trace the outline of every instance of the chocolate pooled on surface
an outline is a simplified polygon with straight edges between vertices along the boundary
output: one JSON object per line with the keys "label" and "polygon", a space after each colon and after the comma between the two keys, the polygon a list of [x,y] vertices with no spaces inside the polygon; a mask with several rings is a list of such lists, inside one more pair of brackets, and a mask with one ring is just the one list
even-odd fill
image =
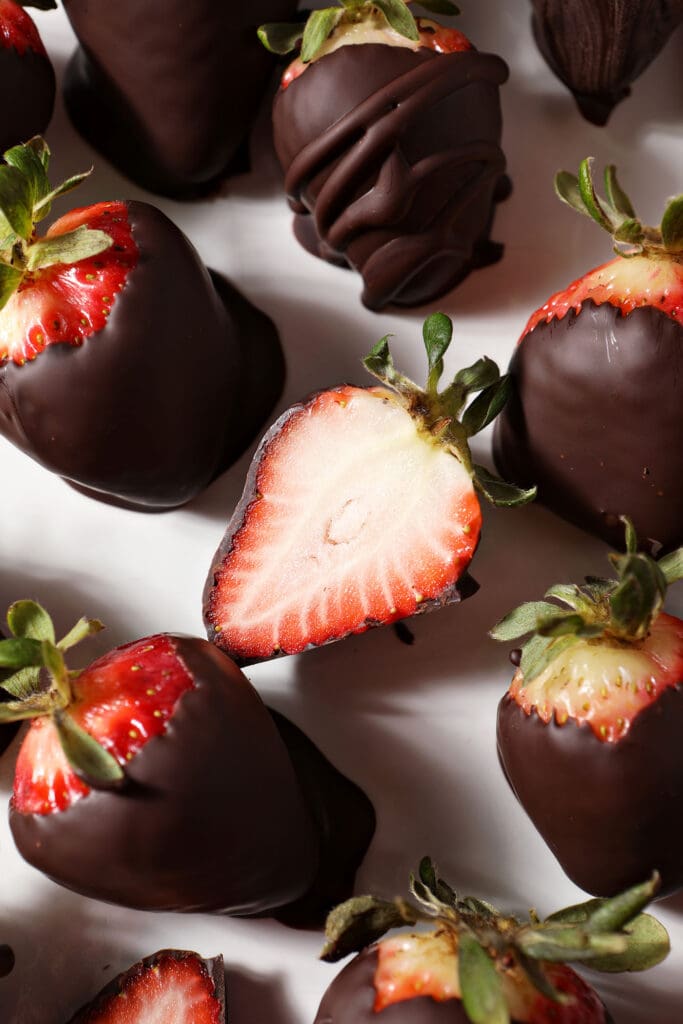
{"label": "chocolate pooled on surface", "polygon": [[579,314],[571,311],[563,318],[541,323],[520,340],[509,368],[514,389],[495,425],[493,453],[498,472],[522,485],[538,485],[538,500],[563,517],[620,549],[624,537],[620,515],[629,515],[641,540],[654,550],[671,550],[683,544],[683,477],[680,452],[683,444],[683,408],[680,389],[683,378],[683,326],[656,308],[637,308],[626,316],[609,303],[597,305],[588,300]]}
{"label": "chocolate pooled on surface", "polygon": [[683,0],[583,0],[532,0],[533,12],[532,25],[538,47],[551,69],[570,89],[583,116],[596,125],[605,125],[614,107],[630,93],[630,86],[658,54],[683,18]]}
{"label": "chocolate pooled on surface", "polygon": [[295,232],[305,248],[328,261],[358,269],[364,280],[363,303],[374,310],[391,303],[414,307],[447,292],[474,268],[497,258],[489,238],[495,199],[504,179],[505,159],[500,147],[501,123],[499,87],[507,78],[507,67],[499,57],[474,51],[443,54],[422,47],[419,51],[379,44],[346,45],[310,64],[304,73],[276,95],[273,113],[275,147],[286,175],[285,189],[295,216]]}
{"label": "chocolate pooled on surface", "polygon": [[246,4],[218,3],[214,0],[122,0],[112,4],[87,0],[64,0],[64,7],[81,44],[69,64],[65,80],[65,103],[75,125],[89,142],[128,177],[154,192],[180,197],[205,192],[228,170],[246,170],[248,162],[240,152],[276,64],[260,43],[255,29],[263,21],[287,21],[296,11],[296,0],[250,0]]}

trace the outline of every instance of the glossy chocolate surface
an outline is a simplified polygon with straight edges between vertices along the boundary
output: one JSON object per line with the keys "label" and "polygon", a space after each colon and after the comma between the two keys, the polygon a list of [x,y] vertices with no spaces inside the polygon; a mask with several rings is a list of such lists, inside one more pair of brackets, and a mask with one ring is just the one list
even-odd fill
{"label": "glossy chocolate surface", "polygon": [[236,666],[213,646],[199,639],[175,638],[176,650],[195,679],[196,688],[183,694],[163,735],[150,739],[127,767],[127,781],[122,791],[93,791],[64,811],[46,815],[24,815],[11,808],[11,827],[18,849],[25,859],[56,881],[84,895],[133,908],[150,910],[213,911],[244,915],[264,912],[297,899],[306,892],[317,869],[319,844],[315,825],[306,807],[286,749],[264,704]]}
{"label": "glossy chocolate surface", "polygon": [[142,202],[127,203],[133,237],[139,249],[139,260],[116,299],[106,325],[78,347],[58,342],[21,367],[11,362],[0,368],[0,430],[8,439],[47,468],[100,497],[144,510],[168,509],[189,501],[241,453],[265,418],[280,391],[285,370],[274,325],[223,280],[213,282],[191,243],[162,212]]}
{"label": "glossy chocolate surface", "polygon": [[[223,957],[219,956],[211,959],[203,959],[196,953],[179,950],[162,950],[140,961],[108,983],[91,1002],[83,1006],[66,1024],[90,1024],[94,1021],[107,1019],[107,1014],[111,1012],[111,999],[118,997],[121,992],[154,969],[162,961],[170,959],[182,962],[191,959],[196,960],[198,970],[207,978],[211,978],[214,989],[213,995],[220,1008],[217,1024],[225,1024],[226,1019],[225,996],[225,975]],[[153,1001],[149,1006],[151,1017],[156,1016]]]}
{"label": "glossy chocolate surface", "polygon": [[42,54],[28,51],[21,55],[13,48],[0,45],[0,93],[4,98],[0,112],[0,153],[15,145],[26,141],[37,134],[43,134],[52,117],[55,95],[55,74],[49,59]]}
{"label": "glossy chocolate surface", "polygon": [[63,4],[81,44],[70,62],[65,79],[65,100],[72,120],[87,140],[128,177],[154,192],[171,195],[189,195],[202,192],[229,169],[247,135],[277,61],[259,42],[255,31],[261,22],[291,20],[297,6],[296,0],[251,0],[244,4],[196,0],[66,0]]}
{"label": "glossy chocolate surface", "polygon": [[637,309],[624,318],[616,307],[586,301],[580,314],[570,313],[563,319],[540,324],[518,344],[510,366],[514,393],[497,420],[494,435],[494,459],[500,474],[520,485],[538,485],[538,499],[556,513],[621,549],[624,529],[617,517],[628,514],[644,544],[669,550],[683,544],[683,474],[680,467],[683,442],[683,404],[680,397],[683,378],[683,326],[655,308]]}
{"label": "glossy chocolate surface", "polygon": [[285,187],[295,217],[295,232],[304,246],[324,259],[359,270],[364,280],[363,303],[376,310],[392,302],[410,307],[444,294],[476,266],[492,260],[489,238],[495,195],[506,164],[500,145],[501,125],[499,86],[507,79],[507,66],[496,56],[470,51],[443,55],[424,48],[417,51],[380,44],[346,45],[310,65],[305,72],[276,96],[273,112],[275,146],[286,176]]}
{"label": "glossy chocolate surface", "polygon": [[363,791],[335,769],[303,732],[281,715],[271,709],[271,714],[288,752],[308,809],[315,823],[320,842],[317,874],[307,892],[293,904],[277,912],[275,916],[282,922],[295,927],[315,927],[323,923],[330,909],[352,896],[355,875],[374,834],[376,821],[373,806]]}
{"label": "glossy chocolate surface", "polygon": [[683,887],[683,760],[680,749],[683,732],[683,682],[665,691],[659,700],[637,715],[626,736],[616,743],[599,741],[588,724],[578,725],[571,719],[561,727],[554,720],[546,725],[534,711],[528,716],[507,694],[500,703],[498,715],[498,748],[502,766],[518,799],[571,880],[592,895],[610,896],[649,877],[656,868],[662,876],[661,896]]}
{"label": "glossy chocolate surface", "polygon": [[534,36],[541,52],[552,70],[571,89],[582,115],[597,125],[605,125],[615,105],[630,94],[630,86],[658,54],[683,18],[683,0],[583,0],[532,0]]}

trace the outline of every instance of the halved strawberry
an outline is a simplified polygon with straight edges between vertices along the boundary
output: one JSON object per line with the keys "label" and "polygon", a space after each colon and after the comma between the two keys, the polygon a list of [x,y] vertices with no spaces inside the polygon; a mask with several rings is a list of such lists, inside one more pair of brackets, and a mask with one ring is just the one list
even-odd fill
{"label": "halved strawberry", "polygon": [[530,634],[508,694],[500,702],[498,722],[498,747],[503,768],[516,795],[571,879],[588,891],[607,896],[655,869],[661,874],[664,893],[683,886],[680,850],[683,843],[683,772],[680,755],[680,730],[683,726],[683,621],[661,611],[667,585],[683,577],[683,549],[657,562],[638,552],[632,524],[627,523],[627,555],[611,557],[619,572],[616,580],[588,578],[585,584],[552,587],[545,596],[557,600],[527,603],[511,613],[491,632],[496,639],[511,640]]}
{"label": "halved strawberry", "polygon": [[224,969],[222,956],[204,960],[194,952],[166,949],[142,960],[110,982],[90,1003],[80,1009],[67,1024],[225,1024],[226,1018]]}
{"label": "halved strawberry", "polygon": [[6,238],[0,237],[0,430],[27,454],[95,497],[146,510],[174,507],[191,499],[234,459],[251,438],[279,392],[284,368],[273,325],[224,281],[212,278],[189,241],[164,214],[143,202],[104,202],[70,212],[55,223],[43,238],[36,237],[35,224],[47,214],[54,199],[83,180],[80,174],[53,191],[47,179],[48,149],[41,139],[6,152],[0,191],[0,208],[9,218]]}
{"label": "halved strawberry", "polygon": [[[507,80],[508,68],[498,56],[478,52],[464,35],[427,19],[416,20],[404,0],[341,2],[311,14],[305,25],[264,25],[259,32],[264,44],[279,53],[289,53],[301,42],[300,58],[286,72],[273,106],[274,143],[285,174],[285,190],[294,215],[294,232],[307,251],[336,265],[354,268],[363,276],[362,302],[375,311],[390,303],[417,306],[448,292],[473,270],[499,259],[503,248],[489,240],[495,204],[509,192],[502,149],[499,86]],[[458,13],[449,0],[422,5],[441,14]]]}
{"label": "halved strawberry", "polygon": [[0,115],[0,152],[45,131],[52,116],[55,94],[55,74],[35,24],[23,7],[32,6],[44,10],[57,7],[55,0],[0,0],[0,90],[7,101],[3,103]]}
{"label": "halved strawberry", "polygon": [[[473,897],[459,897],[438,875],[427,857],[420,864],[419,878],[411,878],[411,892],[420,906],[401,900],[389,902],[369,896],[357,897],[336,908],[329,917],[323,960],[336,961],[354,951],[363,950],[329,986],[316,1016],[316,1024],[361,1024],[383,1018],[402,1024],[464,1024],[468,1022],[508,1024],[609,1024],[612,1020],[597,993],[565,961],[584,962],[602,971],[644,969],[657,963],[668,954],[668,938],[661,924],[640,912],[657,889],[656,880],[633,888],[612,901],[595,901],[563,910],[541,922],[533,912],[527,922],[499,914],[491,905]],[[419,922],[429,925],[426,931],[397,934],[377,942],[388,930]],[[648,935],[641,947],[638,938]]]}
{"label": "halved strawberry", "polygon": [[[19,850],[29,862],[59,882],[83,894],[138,909],[260,913],[277,908],[288,920],[318,923],[341,892],[346,896],[374,830],[374,813],[365,795],[333,768],[307,738],[281,716],[272,717],[237,666],[205,640],[160,634],[117,648],[77,674],[66,669],[62,652],[101,625],[84,619],[58,644],[50,618],[32,601],[13,604],[8,615],[13,637],[0,642],[0,666],[18,670],[2,679],[2,687],[13,699],[0,704],[0,721],[33,718],[19,753],[11,809],[11,829]],[[49,689],[40,684],[41,666],[51,674]]]}
{"label": "halved strawberry", "polygon": [[522,482],[537,482],[540,500],[558,514],[616,545],[620,540],[619,516],[631,517],[643,541],[655,550],[670,550],[683,543],[683,476],[680,472],[679,450],[683,429],[680,383],[683,373],[683,195],[669,201],[659,229],[642,224],[620,186],[612,165],[605,172],[606,199],[597,195],[592,178],[592,160],[582,162],[578,179],[562,171],[556,178],[556,190],[563,201],[592,218],[613,235],[618,258],[591,271],[552,297],[530,318],[511,363],[512,395],[494,433],[494,457],[499,470]]}
{"label": "halved strawberry", "polygon": [[[505,400],[506,381],[487,357],[460,373],[441,394],[436,390],[453,329],[450,320],[441,313],[427,319],[423,333],[431,371],[426,391],[395,371],[385,337],[365,361],[366,368],[386,386],[367,388],[343,386],[319,393],[284,413],[263,439],[254,458],[243,496],[230,522],[207,579],[205,616],[211,640],[242,663],[295,653],[459,600],[472,590],[462,579],[478,543],[482,519],[476,488],[498,504],[511,505],[532,499],[533,494],[493,481],[483,469],[472,465],[467,439],[491,421]],[[481,394],[463,414],[468,397],[477,390]]]}

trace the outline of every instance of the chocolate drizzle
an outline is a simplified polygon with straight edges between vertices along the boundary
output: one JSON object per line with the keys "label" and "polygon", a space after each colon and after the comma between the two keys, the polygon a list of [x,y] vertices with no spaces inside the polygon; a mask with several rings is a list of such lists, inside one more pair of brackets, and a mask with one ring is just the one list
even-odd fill
{"label": "chocolate drizzle", "polygon": [[14,48],[0,45],[0,93],[4,98],[0,112],[0,153],[45,131],[52,117],[55,95],[55,74],[49,59],[44,54],[28,50],[21,55]]}
{"label": "chocolate drizzle", "polygon": [[[415,306],[443,294],[486,258],[495,192],[506,166],[500,143],[501,124],[498,88],[507,78],[507,69],[500,57],[471,51],[441,55],[431,51],[369,44],[343,47],[316,62],[277,96],[273,112],[276,148],[286,174],[285,189],[297,219],[295,229],[300,241],[322,258],[358,269],[364,278],[363,303],[378,310],[390,302]],[[314,102],[320,113],[310,116]]]}
{"label": "chocolate drizzle", "polygon": [[255,30],[262,21],[287,21],[296,12],[296,0],[251,0],[243,4],[205,0],[121,0],[114,3],[94,3],[89,0],[64,0],[64,7],[81,44],[68,66],[64,85],[67,110],[81,134],[128,177],[154,192],[180,197],[203,193],[227,171],[244,171],[249,161],[240,151],[276,64],[259,41]]}
{"label": "chocolate drizzle", "polygon": [[662,874],[662,896],[683,886],[683,761],[680,750],[683,727],[683,681],[637,715],[627,735],[616,743],[600,741],[588,724],[543,722],[534,710],[529,716],[508,694],[501,701],[498,713],[498,748],[504,771],[518,799],[569,877],[585,891],[605,898],[647,879],[655,868]]}
{"label": "chocolate drizzle", "polygon": [[493,451],[498,472],[522,486],[538,485],[539,500],[558,514],[621,549],[624,534],[619,515],[631,516],[641,540],[654,550],[676,548],[683,543],[683,477],[680,454],[683,443],[683,410],[680,391],[683,378],[683,327],[660,310],[639,307],[624,317],[616,306],[586,301],[580,313],[569,312],[563,319],[540,324],[520,341],[510,365],[514,392],[496,422]]}
{"label": "chocolate drizzle", "polygon": [[677,0],[580,0],[532,0],[534,11],[532,25],[538,47],[552,70],[571,90],[581,112],[586,119],[597,125],[605,125],[614,107],[630,93],[630,85],[655,58],[683,18],[683,2]]}

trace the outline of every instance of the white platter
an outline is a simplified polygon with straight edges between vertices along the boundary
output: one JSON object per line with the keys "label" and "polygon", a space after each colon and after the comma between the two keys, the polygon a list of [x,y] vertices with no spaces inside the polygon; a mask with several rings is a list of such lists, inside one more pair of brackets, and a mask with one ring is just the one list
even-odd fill
{"label": "white platter", "polygon": [[[513,798],[497,765],[494,711],[511,675],[506,650],[488,640],[485,631],[512,605],[541,595],[549,583],[604,571],[607,548],[536,506],[514,512],[485,512],[485,534],[472,568],[482,590],[465,605],[414,620],[415,646],[403,646],[391,630],[378,630],[321,650],[253,668],[247,673],[266,701],[292,718],[374,801],[378,818],[377,834],[358,876],[357,889],[390,896],[404,892],[408,873],[429,852],[454,885],[511,909],[549,911],[580,898]],[[493,237],[507,244],[504,261],[473,276],[437,306],[455,317],[455,340],[446,364],[452,371],[486,353],[505,366],[529,314],[554,291],[609,256],[609,239],[561,206],[552,195],[552,175],[560,166],[574,171],[586,154],[617,165],[645,220],[658,221],[665,197],[681,192],[683,147],[680,31],[602,130],[582,121],[569,95],[550,73],[531,42],[528,0],[469,0],[460,24],[480,49],[501,53],[513,71],[503,93],[506,151],[515,192],[497,213]],[[157,630],[202,634],[200,595],[208,566],[244,480],[249,454],[186,509],[153,517],[116,509],[82,497],[3,441],[0,445],[2,504],[0,539],[0,609],[18,597],[33,596],[47,604],[64,630],[84,611],[105,621],[110,629],[90,643],[91,654]],[[5,1024],[61,1024],[116,973],[159,948],[173,946],[226,957],[230,1024],[312,1023],[320,997],[337,969],[317,962],[320,934],[292,931],[271,921],[131,912],[84,899],[51,883],[19,859],[4,820],[0,824],[0,939],[16,950],[16,969],[0,986],[0,1020]],[[183,204],[151,198],[185,230],[209,265],[227,274],[279,327],[290,371],[280,410],[319,386],[366,380],[359,359],[380,336],[393,331],[395,359],[414,376],[424,373],[419,328],[427,310],[375,315],[360,306],[360,279],[305,255],[293,239],[264,109],[253,140],[254,172],[227,182],[217,198]],[[647,975],[595,980],[618,1024],[679,1024],[683,1018],[683,895],[661,902],[656,911],[670,930],[674,949],[668,961]],[[49,133],[55,178],[96,163],[95,173],[81,190],[78,205],[104,198],[150,198],[98,158],[75,133],[59,101]],[[60,76],[75,41],[62,10],[34,16]],[[16,743],[0,764],[2,797],[10,794]],[[683,613],[681,584],[670,600],[671,609]],[[487,460],[489,437],[482,438],[476,452]]]}

